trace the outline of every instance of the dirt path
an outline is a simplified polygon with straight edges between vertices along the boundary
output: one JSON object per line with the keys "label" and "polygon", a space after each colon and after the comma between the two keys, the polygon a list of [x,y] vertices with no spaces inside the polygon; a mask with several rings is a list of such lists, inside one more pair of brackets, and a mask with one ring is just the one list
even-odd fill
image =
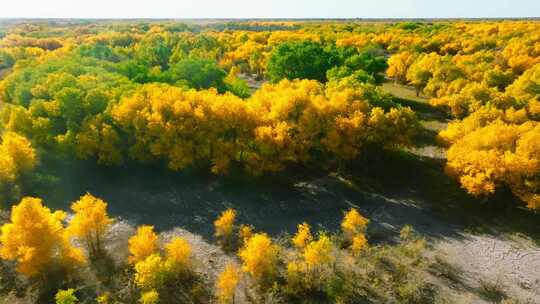
{"label": "dirt path", "polygon": [[429,98],[423,95],[417,96],[415,88],[390,82],[387,82],[382,85],[382,89],[396,97],[396,101],[405,106],[411,107],[417,114],[422,128],[415,141],[415,147],[406,149],[412,153],[419,156],[441,159],[445,159],[446,157],[444,148],[440,146],[436,139],[437,133],[446,128],[449,122],[449,118],[446,113],[429,105]]}
{"label": "dirt path", "polygon": [[240,73],[239,78],[243,79],[247,83],[251,93],[253,93],[256,91],[266,83],[267,81],[263,79],[258,80],[254,75],[245,74],[241,74]]}

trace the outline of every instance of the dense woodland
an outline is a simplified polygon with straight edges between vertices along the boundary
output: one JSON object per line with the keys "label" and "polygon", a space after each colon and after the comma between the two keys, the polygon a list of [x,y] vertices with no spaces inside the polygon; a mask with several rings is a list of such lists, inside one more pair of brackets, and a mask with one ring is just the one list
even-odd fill
{"label": "dense woodland", "polygon": [[[202,172],[219,176],[248,176],[254,178],[297,170],[342,171],[363,156],[404,149],[412,144],[421,127],[417,113],[381,88],[381,83],[392,82],[414,87],[417,95],[429,98],[430,104],[444,112],[452,121],[436,137],[446,148],[446,174],[454,178],[469,195],[486,198],[506,190],[533,212],[540,207],[540,22],[528,21],[354,23],[336,22],[237,22],[200,25],[171,22],[42,22],[0,24],[0,203],[5,210],[14,207],[0,234],[0,257],[4,260],[3,293],[34,291],[38,303],[209,303],[236,303],[238,297],[256,303],[435,303],[438,293],[426,282],[412,279],[423,267],[421,255],[426,242],[409,227],[404,227],[396,244],[369,245],[365,230],[369,221],[353,208],[344,215],[341,232],[316,232],[307,224],[299,224],[296,236],[276,240],[248,225],[235,223],[236,210],[226,210],[215,223],[216,240],[226,253],[239,258],[215,278],[200,276],[189,245],[184,239],[160,240],[151,226],[141,226],[129,241],[129,257],[121,262],[112,260],[105,249],[106,235],[115,220],[107,214],[107,203],[87,193],[72,205],[72,216],[47,208],[40,198],[30,197],[41,161],[48,158],[92,161],[104,167],[129,168],[134,165],[163,166],[173,171]],[[250,84],[263,81],[261,88]]]}

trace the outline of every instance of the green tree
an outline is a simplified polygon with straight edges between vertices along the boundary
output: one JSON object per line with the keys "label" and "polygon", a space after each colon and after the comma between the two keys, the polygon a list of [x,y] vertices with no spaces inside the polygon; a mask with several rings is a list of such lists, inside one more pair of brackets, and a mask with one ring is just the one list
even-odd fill
{"label": "green tree", "polygon": [[135,60],[129,60],[118,63],[117,68],[119,73],[138,83],[147,83],[152,81],[150,74],[150,66],[146,62],[139,60],[133,59]]}
{"label": "green tree", "polygon": [[0,69],[8,68],[12,66],[15,62],[15,59],[9,53],[0,50]]}
{"label": "green tree", "polygon": [[135,49],[136,58],[151,65],[160,67],[163,71],[168,69],[169,65],[169,59],[172,53],[172,48],[168,44],[166,40],[163,36],[159,35],[153,35],[138,44]]}
{"label": "green tree", "polygon": [[184,84],[192,88],[201,89],[206,89],[213,87],[217,89],[221,92],[224,92],[226,87],[224,80],[227,75],[225,71],[218,66],[216,62],[212,60],[196,58],[191,58],[187,59],[183,59],[171,67],[164,75],[165,81],[174,84]]}
{"label": "green tree", "polygon": [[385,78],[379,75],[382,73],[388,68],[388,65],[385,58],[381,56],[375,56],[369,53],[365,52],[365,53],[358,54],[347,58],[344,63],[345,66],[354,71],[361,70],[365,71],[366,73],[375,78],[378,82],[380,82]]}
{"label": "green tree", "polygon": [[308,41],[302,41],[300,42],[288,42],[281,44],[274,49],[271,54],[267,66],[267,75],[273,82],[277,82],[282,79],[286,78],[291,80],[294,79],[311,79],[326,82],[326,73],[333,65],[332,58],[319,43]]}

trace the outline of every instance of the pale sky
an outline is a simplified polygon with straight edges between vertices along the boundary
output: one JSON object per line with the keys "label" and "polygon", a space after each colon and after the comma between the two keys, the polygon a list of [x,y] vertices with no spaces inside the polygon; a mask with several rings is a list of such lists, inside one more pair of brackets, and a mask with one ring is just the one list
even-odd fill
{"label": "pale sky", "polygon": [[434,18],[505,17],[540,17],[540,0],[258,0],[118,0],[0,0],[0,18],[34,17],[47,18]]}

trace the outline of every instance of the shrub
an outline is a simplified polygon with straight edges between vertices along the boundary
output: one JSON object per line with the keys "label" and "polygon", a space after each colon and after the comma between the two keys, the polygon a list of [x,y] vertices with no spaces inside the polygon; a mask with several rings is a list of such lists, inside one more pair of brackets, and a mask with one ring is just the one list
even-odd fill
{"label": "shrub", "polygon": [[199,276],[193,270],[192,253],[192,249],[188,242],[181,238],[177,237],[165,245],[165,257],[156,252],[148,256],[144,260],[137,262],[134,266],[134,283],[142,292],[140,300],[147,296],[149,301],[154,299],[154,297],[158,297],[160,302],[167,303],[172,303],[177,301],[193,303],[203,303],[207,300],[205,287],[201,281]]}
{"label": "shrub", "polygon": [[74,304],[78,303],[78,300],[74,293],[75,293],[75,289],[69,289],[65,290],[59,290],[55,296],[56,304]]}
{"label": "shrub", "polygon": [[293,297],[316,297],[324,293],[324,286],[336,276],[336,271],[335,267],[337,249],[328,235],[322,233],[317,240],[313,240],[306,244],[305,248],[298,248],[299,252],[297,252],[293,260],[287,264],[286,279],[287,283],[286,288],[286,292]]}
{"label": "shrub", "polygon": [[487,300],[497,303],[502,301],[507,298],[506,292],[504,287],[498,280],[492,281],[484,280],[480,280],[480,285],[479,292],[481,296]]}
{"label": "shrub", "polygon": [[216,287],[217,291],[217,295],[219,303],[225,304],[234,303],[235,294],[239,279],[239,272],[234,264],[228,264],[218,277]]}
{"label": "shrub", "polygon": [[188,242],[182,238],[176,237],[170,242],[166,246],[166,260],[169,271],[173,271],[179,273],[186,273],[190,270],[191,266],[191,261],[192,249]]}
{"label": "shrub", "polygon": [[108,292],[104,292],[106,293],[101,294],[96,298],[96,302],[99,304],[109,304],[110,302],[111,294]]}
{"label": "shrub", "polygon": [[298,225],[298,230],[295,236],[293,237],[292,242],[296,248],[301,249],[305,248],[307,244],[311,242],[313,238],[311,234],[310,226],[306,223],[303,223]]}
{"label": "shrub", "polygon": [[134,281],[136,285],[140,288],[144,290],[159,288],[163,286],[166,276],[164,262],[160,255],[156,254],[152,254],[143,260],[136,263],[134,268],[135,270]]}
{"label": "shrub", "polygon": [[341,226],[343,232],[348,240],[351,241],[356,235],[363,234],[369,221],[369,220],[364,217],[355,209],[351,208],[348,212],[346,212],[343,220]]}
{"label": "shrub", "polygon": [[242,224],[239,229],[239,237],[242,245],[253,236],[253,227],[250,225],[248,225]]}
{"label": "shrub", "polygon": [[271,286],[275,279],[278,271],[277,267],[279,255],[279,247],[271,242],[273,241],[264,233],[257,233],[246,242],[240,250],[238,254],[243,262],[243,270],[250,275],[257,283],[261,289],[265,289]]}
{"label": "shrub", "polygon": [[309,269],[317,269],[322,267],[328,265],[332,264],[336,258],[334,252],[334,247],[329,237],[325,234],[321,234],[318,240],[310,242],[305,248],[303,253],[303,257],[305,262]]}
{"label": "shrub", "polygon": [[156,291],[154,290],[143,292],[139,300],[140,303],[143,304],[158,304],[159,302],[159,293]]}
{"label": "shrub", "polygon": [[352,240],[352,244],[351,244],[350,248],[354,255],[358,255],[359,254],[366,249],[368,242],[367,244],[367,240],[364,234],[359,234],[355,236],[354,236]]}
{"label": "shrub", "polygon": [[219,218],[214,221],[215,235],[222,247],[227,250],[232,248],[234,240],[233,238],[233,234],[236,216],[236,211],[233,209],[227,209],[226,211],[222,212]]}

